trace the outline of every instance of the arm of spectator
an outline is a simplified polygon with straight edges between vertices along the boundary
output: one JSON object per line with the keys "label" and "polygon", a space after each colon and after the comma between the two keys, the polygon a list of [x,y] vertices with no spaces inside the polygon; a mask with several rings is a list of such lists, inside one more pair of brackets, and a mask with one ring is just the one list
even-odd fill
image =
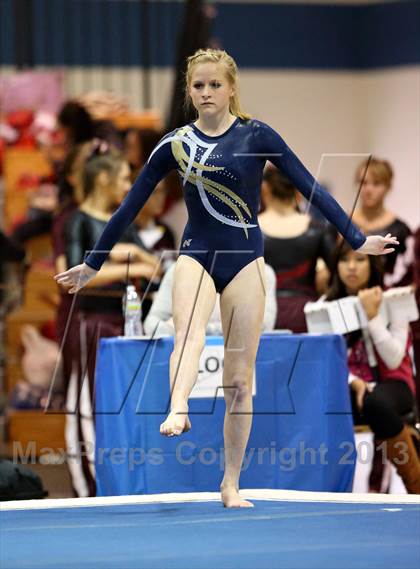
{"label": "arm of spectator", "polygon": [[[106,263],[100,275],[98,271],[83,263],[75,266],[62,273],[57,274],[54,278],[59,285],[66,289],[72,294],[77,292],[84,287],[91,288],[108,284],[118,281],[123,282],[127,279],[127,268],[124,264]],[[149,280],[155,275],[155,269],[143,263],[137,263],[129,266],[128,278],[145,278]]]}
{"label": "arm of spectator", "polygon": [[[103,266],[102,270],[96,274],[97,275],[84,286],[89,287],[101,286],[107,284],[117,281],[125,281],[127,277],[127,268],[126,264],[120,263],[106,262]],[[156,268],[146,263],[139,262],[130,264],[128,277],[129,279],[136,278],[144,278],[150,281],[157,273]]]}
{"label": "arm of spectator", "polygon": [[110,254],[111,261],[122,263],[126,263],[129,258],[130,262],[140,262],[147,263],[157,268],[159,264],[159,258],[133,243],[125,243],[124,242],[115,244]]}
{"label": "arm of spectator", "polygon": [[407,322],[391,322],[389,329],[386,326],[380,314],[369,321],[368,326],[369,332],[378,353],[385,364],[390,369],[397,369],[405,356],[409,329]]}

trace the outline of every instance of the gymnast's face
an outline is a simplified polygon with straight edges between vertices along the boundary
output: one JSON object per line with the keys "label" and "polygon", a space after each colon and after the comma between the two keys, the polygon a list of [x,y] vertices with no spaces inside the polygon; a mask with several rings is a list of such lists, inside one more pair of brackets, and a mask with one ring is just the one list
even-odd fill
{"label": "gymnast's face", "polygon": [[234,90],[227,78],[222,65],[215,63],[208,62],[197,64],[193,67],[189,92],[194,106],[198,112],[199,116],[209,118],[212,116],[222,114],[228,111],[230,100],[234,93]]}
{"label": "gymnast's face", "polygon": [[340,258],[338,265],[338,273],[340,278],[349,294],[357,294],[359,290],[367,287],[370,277],[370,263],[367,255],[353,251],[349,251]]}

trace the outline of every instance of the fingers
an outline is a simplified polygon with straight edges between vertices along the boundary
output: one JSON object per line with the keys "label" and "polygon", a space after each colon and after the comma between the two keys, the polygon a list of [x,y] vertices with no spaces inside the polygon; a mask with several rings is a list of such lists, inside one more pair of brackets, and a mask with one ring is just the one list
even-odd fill
{"label": "fingers", "polygon": [[61,285],[68,285],[72,284],[72,280],[68,277],[63,277],[59,278],[55,278],[56,282]]}
{"label": "fingers", "polygon": [[380,241],[382,245],[382,249],[380,253],[380,254],[387,255],[392,253],[395,251],[395,247],[389,247],[389,245],[399,245],[399,240],[398,242],[397,238],[392,236],[389,232],[386,236],[381,238]]}
{"label": "fingers", "polygon": [[64,278],[68,275],[68,271],[64,272],[63,272],[53,276],[54,280],[58,281],[60,279]]}
{"label": "fingers", "polygon": [[75,283],[74,279],[70,276],[66,276],[64,277],[55,279],[58,284],[65,286],[70,286],[74,284],[76,284]]}
{"label": "fingers", "polygon": [[73,273],[70,271],[66,271],[56,275],[53,277],[56,282],[60,284],[72,284],[73,280]]}
{"label": "fingers", "polygon": [[385,243],[398,245],[399,243],[399,242],[396,237],[393,237],[390,233],[381,239],[382,243]]}
{"label": "fingers", "polygon": [[66,287],[72,287],[67,291],[70,295],[76,293],[80,288],[80,275],[75,278],[75,276],[71,271],[67,271],[54,276],[54,280],[61,286]]}

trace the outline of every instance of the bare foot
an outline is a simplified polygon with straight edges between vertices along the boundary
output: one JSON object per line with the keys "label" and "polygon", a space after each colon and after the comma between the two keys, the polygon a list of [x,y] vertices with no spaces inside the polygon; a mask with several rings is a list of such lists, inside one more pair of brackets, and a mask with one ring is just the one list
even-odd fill
{"label": "bare foot", "polygon": [[188,416],[186,412],[179,413],[175,411],[171,411],[168,415],[166,419],[160,426],[160,433],[165,436],[171,437],[174,436],[178,436],[183,433],[188,432],[191,428],[191,423]]}
{"label": "bare foot", "polygon": [[254,507],[253,503],[246,500],[240,497],[239,492],[237,488],[233,486],[221,486],[221,495],[223,504],[227,508],[250,508]]}

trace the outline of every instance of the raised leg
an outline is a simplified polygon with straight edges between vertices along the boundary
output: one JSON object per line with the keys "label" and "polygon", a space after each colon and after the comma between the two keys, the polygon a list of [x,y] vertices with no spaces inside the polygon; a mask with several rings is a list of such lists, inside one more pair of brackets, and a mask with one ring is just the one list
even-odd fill
{"label": "raised leg", "polygon": [[165,421],[161,424],[160,431],[162,435],[171,436],[179,435],[190,429],[191,425],[188,416],[188,399],[198,376],[199,359],[205,343],[205,332],[207,323],[213,310],[216,298],[216,292],[213,280],[203,267],[195,260],[185,255],[179,255],[175,270],[172,298],[173,316],[175,330],[174,347],[170,360],[170,385],[171,397],[170,412]]}

